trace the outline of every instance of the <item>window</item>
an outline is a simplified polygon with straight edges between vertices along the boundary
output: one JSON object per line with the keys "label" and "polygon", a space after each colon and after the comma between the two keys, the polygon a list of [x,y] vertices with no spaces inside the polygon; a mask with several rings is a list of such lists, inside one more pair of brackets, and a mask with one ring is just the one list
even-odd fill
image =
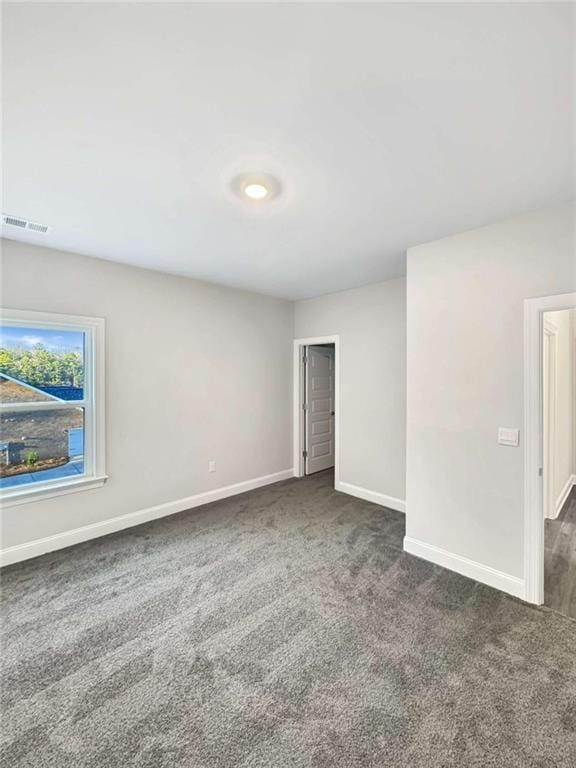
{"label": "window", "polygon": [[104,457],[104,319],[14,310],[2,310],[0,314],[0,495],[5,505],[21,503],[33,498],[46,497],[102,485],[106,481]]}

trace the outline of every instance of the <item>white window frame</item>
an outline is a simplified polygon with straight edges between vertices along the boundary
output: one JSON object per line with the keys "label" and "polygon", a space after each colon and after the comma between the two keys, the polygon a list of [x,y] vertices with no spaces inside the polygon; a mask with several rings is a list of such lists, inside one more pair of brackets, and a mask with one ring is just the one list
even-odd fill
{"label": "white window frame", "polygon": [[50,480],[11,488],[0,488],[0,501],[3,507],[11,506],[103,486],[107,479],[105,464],[105,320],[100,318],[1,308],[0,313],[0,322],[2,326],[28,327],[54,330],[83,332],[85,337],[84,360],[84,400],[64,401],[41,401],[25,403],[10,403],[0,404],[0,413],[23,411],[68,409],[77,407],[84,409],[84,472],[83,476]]}

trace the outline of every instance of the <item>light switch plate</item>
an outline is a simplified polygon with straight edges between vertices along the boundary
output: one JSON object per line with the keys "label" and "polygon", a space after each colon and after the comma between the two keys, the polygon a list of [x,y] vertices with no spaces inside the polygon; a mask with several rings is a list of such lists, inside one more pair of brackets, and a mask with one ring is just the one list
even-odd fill
{"label": "light switch plate", "polygon": [[498,430],[498,444],[503,445],[515,447],[519,447],[519,429],[513,428],[500,427]]}

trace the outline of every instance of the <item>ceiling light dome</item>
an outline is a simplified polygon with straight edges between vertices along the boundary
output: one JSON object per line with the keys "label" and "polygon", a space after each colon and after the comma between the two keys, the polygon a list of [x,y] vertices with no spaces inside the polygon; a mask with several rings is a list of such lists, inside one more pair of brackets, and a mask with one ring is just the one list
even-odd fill
{"label": "ceiling light dome", "polygon": [[265,184],[256,182],[252,182],[245,185],[243,190],[245,195],[254,200],[261,200],[268,196],[269,192]]}
{"label": "ceiling light dome", "polygon": [[231,188],[235,195],[246,203],[267,203],[278,196],[281,191],[281,185],[277,178],[269,174],[263,173],[246,173],[236,176],[231,183]]}

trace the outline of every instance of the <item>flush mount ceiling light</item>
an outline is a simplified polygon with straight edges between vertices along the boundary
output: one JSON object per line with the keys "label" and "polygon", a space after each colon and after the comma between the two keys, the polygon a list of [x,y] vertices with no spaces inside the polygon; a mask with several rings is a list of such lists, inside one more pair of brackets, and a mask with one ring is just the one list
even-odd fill
{"label": "flush mount ceiling light", "polygon": [[236,196],[246,202],[253,203],[266,203],[279,195],[281,190],[281,186],[278,180],[274,177],[268,174],[258,173],[246,173],[235,177],[232,181],[231,186],[232,190]]}
{"label": "flush mount ceiling light", "polygon": [[269,192],[268,188],[262,183],[249,183],[245,185],[243,190],[245,195],[252,199],[257,200],[261,200],[268,196]]}

